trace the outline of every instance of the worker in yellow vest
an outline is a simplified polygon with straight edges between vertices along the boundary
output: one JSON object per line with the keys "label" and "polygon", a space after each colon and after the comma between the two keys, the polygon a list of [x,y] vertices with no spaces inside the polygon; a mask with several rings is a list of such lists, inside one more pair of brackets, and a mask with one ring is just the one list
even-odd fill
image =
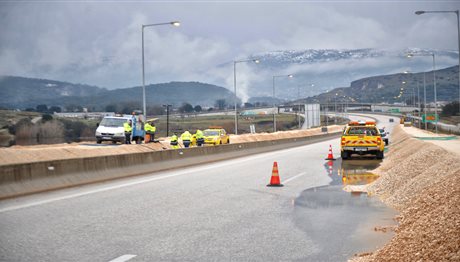
{"label": "worker in yellow vest", "polygon": [[203,132],[199,129],[197,129],[195,134],[196,136],[197,142],[197,146],[201,147],[204,143],[204,136]]}
{"label": "worker in yellow vest", "polygon": [[197,141],[196,134],[192,134],[191,144],[190,145],[191,147],[195,147],[197,145]]}
{"label": "worker in yellow vest", "polygon": [[190,145],[192,137],[191,133],[187,130],[181,135],[181,139],[183,144],[185,148],[188,148]]}
{"label": "worker in yellow vest", "polygon": [[125,137],[125,144],[131,144],[132,125],[132,121],[131,119],[129,120],[123,124]]}
{"label": "worker in yellow vest", "polygon": [[179,148],[179,147],[177,134],[175,132],[172,137],[171,135],[170,144],[173,149],[175,149]]}
{"label": "worker in yellow vest", "polygon": [[145,143],[154,142],[155,132],[156,132],[156,128],[153,122],[151,121],[152,122],[148,122],[144,125],[144,129],[146,133],[149,137],[149,138],[148,142],[146,139]]}

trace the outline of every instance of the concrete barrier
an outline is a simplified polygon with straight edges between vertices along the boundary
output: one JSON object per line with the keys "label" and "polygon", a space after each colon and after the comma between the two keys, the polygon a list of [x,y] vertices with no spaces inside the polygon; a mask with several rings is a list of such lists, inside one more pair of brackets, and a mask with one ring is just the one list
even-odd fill
{"label": "concrete barrier", "polygon": [[266,152],[324,141],[340,135],[339,132],[320,135],[296,138],[289,138],[277,140],[253,142],[223,145],[211,147],[201,147],[174,149],[161,151],[134,153],[128,154],[81,158],[8,165],[0,166],[0,199],[57,189],[81,185],[154,172],[194,165]]}

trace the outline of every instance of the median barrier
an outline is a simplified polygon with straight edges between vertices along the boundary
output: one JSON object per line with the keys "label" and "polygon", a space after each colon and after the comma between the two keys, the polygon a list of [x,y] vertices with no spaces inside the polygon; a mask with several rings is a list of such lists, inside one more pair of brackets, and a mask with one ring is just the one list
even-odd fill
{"label": "median barrier", "polygon": [[165,170],[200,164],[266,152],[324,141],[341,134],[339,132],[310,136],[266,141],[250,142],[213,146],[173,149],[159,151],[81,158],[36,162],[23,164],[0,165],[0,199],[69,187],[93,183]]}

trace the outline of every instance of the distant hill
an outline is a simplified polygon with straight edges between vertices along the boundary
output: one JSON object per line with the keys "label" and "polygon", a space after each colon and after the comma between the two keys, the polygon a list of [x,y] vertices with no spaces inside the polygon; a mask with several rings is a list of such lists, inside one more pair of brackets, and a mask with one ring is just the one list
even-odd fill
{"label": "distant hill", "polygon": [[88,97],[100,94],[106,92],[106,89],[88,85],[80,84],[75,84],[51,80],[9,76],[0,76],[0,89],[1,93],[0,100],[0,106],[10,108],[34,107],[38,104],[40,104],[45,101],[55,100],[67,97]]}
{"label": "distant hill", "polygon": [[[161,105],[166,103],[178,106],[185,102],[195,105],[208,106],[214,106],[217,99],[225,99],[230,103],[235,95],[224,87],[214,85],[196,82],[171,82],[169,83],[155,84],[146,86],[146,96],[147,104],[156,104]],[[142,87],[131,87],[133,88],[115,89],[104,95],[100,98],[108,99],[112,102],[118,102],[130,100],[133,101],[141,101],[142,97]]]}
{"label": "distant hill", "polygon": [[[405,102],[411,99],[413,92],[417,95],[417,85],[420,92],[420,100],[423,101],[423,82],[424,72],[419,73],[413,73],[405,74],[403,73],[363,78],[352,82],[350,87],[336,88],[328,92],[301,100],[311,102],[332,102],[336,101],[383,103]],[[437,88],[437,101],[453,101],[458,100],[459,95],[458,82],[458,66],[436,70]],[[427,102],[434,101],[433,71],[425,72],[426,82],[426,92]]]}
{"label": "distant hill", "polygon": [[[428,71],[432,66],[431,53],[436,54],[436,63],[438,68],[445,68],[456,65],[458,61],[458,52],[453,50],[444,50],[413,48],[408,48],[392,50],[367,48],[363,49],[316,49],[294,50],[283,50],[250,54],[247,59],[260,59],[260,64],[248,63],[251,71],[261,77],[251,80],[251,84],[248,88],[248,96],[255,97],[271,93],[273,73],[288,74],[294,74],[293,78],[288,80],[278,79],[277,84],[277,98],[292,100],[298,99],[298,90],[300,86],[300,93],[310,96],[326,92],[337,87],[348,87],[352,81],[373,76],[394,74],[409,69],[414,72]],[[425,57],[407,58],[407,53],[412,53]]]}
{"label": "distant hill", "polygon": [[[34,108],[40,104],[45,104],[49,106],[59,106],[63,108],[69,105],[77,105],[95,110],[104,110],[105,106],[110,104],[127,103],[138,103],[140,110],[142,105],[142,89],[140,86],[113,90],[109,90],[94,86],[55,81],[51,80],[27,78],[21,77],[7,76],[5,77],[0,77],[0,88],[1,92],[0,101],[0,107],[25,109],[29,107]],[[148,106],[167,104],[178,106],[185,102],[195,105],[208,106],[214,106],[217,99],[226,99],[228,102],[233,101],[233,93],[222,87],[196,82],[171,82],[169,83],[146,85],[146,100]]]}

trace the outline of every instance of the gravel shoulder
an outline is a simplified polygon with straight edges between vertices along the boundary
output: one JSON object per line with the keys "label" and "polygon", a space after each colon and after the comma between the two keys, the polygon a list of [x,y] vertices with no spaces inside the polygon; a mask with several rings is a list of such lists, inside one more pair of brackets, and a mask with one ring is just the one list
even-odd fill
{"label": "gravel shoulder", "polygon": [[351,261],[460,261],[460,155],[458,149],[458,139],[445,141],[433,140],[420,140],[414,137],[426,136],[435,137],[441,135],[422,133],[415,128],[405,128],[397,125],[392,134],[392,144],[385,160],[374,172],[381,177],[367,187],[368,194],[378,196],[383,202],[399,211],[400,215],[395,218],[400,224],[395,230],[395,235],[392,240],[380,249],[373,252],[359,255],[351,259]]}

